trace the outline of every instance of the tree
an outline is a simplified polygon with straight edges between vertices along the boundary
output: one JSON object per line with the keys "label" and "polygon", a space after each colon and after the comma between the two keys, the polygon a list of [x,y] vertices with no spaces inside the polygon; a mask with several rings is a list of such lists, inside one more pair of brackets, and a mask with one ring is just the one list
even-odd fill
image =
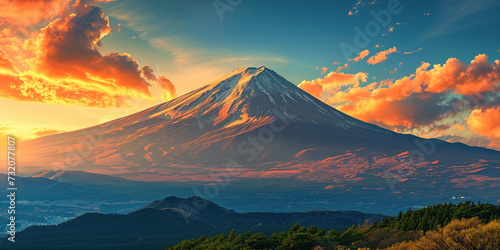
{"label": "tree", "polygon": [[414,242],[402,243],[394,245],[387,249],[433,249],[437,250],[460,249],[500,249],[500,221],[498,220],[492,221],[487,224],[482,223],[477,217],[469,219],[464,218],[460,220],[455,220],[451,222],[446,226],[435,231],[430,231],[424,236]]}
{"label": "tree", "polygon": [[361,239],[363,235],[358,231],[354,225],[352,227],[342,233],[339,238],[338,242],[342,245],[351,245],[352,243]]}
{"label": "tree", "polygon": [[237,236],[235,229],[233,229],[229,235],[228,238],[229,241],[233,241]]}

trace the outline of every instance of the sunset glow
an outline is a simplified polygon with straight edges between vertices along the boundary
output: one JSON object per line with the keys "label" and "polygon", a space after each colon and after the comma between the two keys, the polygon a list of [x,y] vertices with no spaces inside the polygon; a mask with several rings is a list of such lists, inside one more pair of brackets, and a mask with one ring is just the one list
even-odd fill
{"label": "sunset glow", "polygon": [[[181,15],[170,13],[172,8],[183,9],[182,3],[148,3],[141,7],[141,14],[137,10],[138,3],[118,1],[66,0],[62,1],[14,1],[0,4],[4,10],[0,16],[0,101],[3,107],[16,106],[16,111],[3,109],[0,115],[1,133],[15,134],[24,139],[83,128],[126,115],[174,98],[212,81],[236,68],[249,65],[267,65],[279,70],[289,79],[307,92],[339,110],[364,121],[373,123],[392,130],[427,137],[443,138],[448,141],[500,149],[500,137],[497,124],[500,74],[500,64],[495,32],[488,32],[496,23],[487,22],[486,17],[497,4],[489,0],[473,11],[464,9],[460,16],[452,16],[445,5],[439,6],[427,4],[401,3],[403,14],[392,14],[389,26],[379,22],[379,35],[363,40],[356,27],[363,32],[364,25],[376,19],[370,11],[384,6],[370,2],[342,3],[331,10],[339,13],[322,20],[323,24],[337,25],[327,32],[318,29],[302,30],[301,35],[310,39],[292,39],[291,46],[279,46],[290,36],[274,32],[268,29],[289,30],[284,26],[269,26],[258,21],[250,27],[241,28],[254,5],[224,13],[227,20],[221,21],[216,10],[199,6],[201,20],[191,19],[191,11]],[[347,59],[337,44],[351,43],[353,38],[366,43]],[[219,27],[228,25],[238,27],[230,30],[232,43],[216,45],[221,39]],[[167,22],[154,16],[163,7],[171,17]],[[464,17],[471,18],[485,16],[473,24],[464,25]],[[278,42],[258,46],[263,37],[274,39]],[[305,19],[315,23],[322,15],[318,13]],[[266,15],[277,5],[266,3],[267,9],[261,15]],[[51,110],[42,117],[35,119],[39,110]],[[185,27],[181,33],[175,33],[177,23]],[[418,35],[419,46],[409,43]],[[202,22],[207,28],[203,31],[198,30]],[[446,25],[436,21],[446,18]],[[314,48],[301,45],[313,43]]]}

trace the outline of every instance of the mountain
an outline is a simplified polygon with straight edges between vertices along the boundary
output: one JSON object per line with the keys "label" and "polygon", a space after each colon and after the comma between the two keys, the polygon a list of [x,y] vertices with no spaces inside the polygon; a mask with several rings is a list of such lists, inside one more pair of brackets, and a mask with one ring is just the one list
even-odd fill
{"label": "mountain", "polygon": [[81,171],[61,170],[47,170],[33,173],[30,177],[37,178],[43,178],[53,180],[60,182],[65,182],[70,183],[75,185],[90,186],[95,186],[118,185],[126,185],[134,182],[123,178],[121,178],[102,174],[90,173]]}
{"label": "mountain", "polygon": [[[152,200],[164,197],[166,193],[173,193],[177,195],[192,195],[193,183],[182,183],[178,184],[165,182],[145,182],[129,180],[117,177],[78,171],[68,171],[59,170],[55,171],[44,171],[36,173],[29,177],[16,176],[17,196],[20,200],[16,205],[16,229],[21,230],[32,225],[57,224],[88,212],[113,213],[128,213],[136,210],[147,204]],[[0,187],[8,187],[7,175],[0,173]],[[0,210],[0,217],[9,218],[8,210]],[[2,195],[8,195],[10,190],[3,189]]]}
{"label": "mountain", "polygon": [[[54,249],[68,247],[72,249],[114,249],[118,247],[122,249],[161,249],[170,244],[174,244],[186,238],[197,238],[203,235],[214,235],[220,233],[229,233],[233,228],[243,232],[249,231],[256,232],[270,233],[288,229],[296,223],[305,226],[315,225],[323,229],[334,229],[339,230],[355,225],[367,223],[374,221],[381,221],[385,216],[377,214],[368,214],[352,211],[315,211],[299,213],[238,213],[199,197],[192,197],[185,199],[174,197],[169,197],[162,200],[155,201],[136,211],[123,215],[112,214],[87,213],[61,224],[50,226],[32,226],[16,234],[16,243],[14,249],[27,249],[34,247],[45,249]],[[0,246],[7,244],[6,239],[1,239]]]}
{"label": "mountain", "polygon": [[[257,147],[260,155],[251,160],[251,164],[274,161],[292,160],[297,153],[316,146],[317,150],[332,153],[340,153],[352,147],[364,147],[367,135],[380,146],[384,145],[385,137],[393,132],[357,120],[338,111],[311,96],[269,69],[263,67],[239,69],[206,86],[168,102],[120,119],[87,129],[45,137],[28,142],[23,146],[26,150],[25,165],[29,167],[74,167],[78,170],[106,169],[109,173],[113,167],[127,167],[115,173],[139,172],[143,166],[167,167],[174,165],[187,165],[191,168],[196,168],[195,164],[210,164],[225,165],[229,159],[246,163],[254,151],[249,147],[237,148],[251,137],[262,140]],[[282,117],[287,129],[275,134],[273,138],[267,138],[269,130],[259,130]],[[78,151],[83,147],[90,153],[79,154]],[[328,145],[328,149],[320,150],[318,146]],[[264,143],[271,139],[273,143]]]}
{"label": "mountain", "polygon": [[[232,187],[228,192],[236,189],[239,183],[245,183],[245,191],[254,195],[260,187],[259,180],[267,180],[266,188],[282,179],[290,183],[268,197],[281,206],[282,201],[274,197],[294,187],[309,183],[314,187],[309,190],[317,195],[304,197],[303,205],[321,194],[329,198],[347,196],[351,204],[384,203],[396,199],[405,199],[410,202],[446,202],[455,197],[471,197],[476,200],[499,202],[500,152],[493,150],[396,133],[351,117],[320,101],[266,67],[253,68],[241,68],[205,86],[167,102],[128,116],[86,129],[43,137],[22,143],[20,147],[22,171],[31,173],[47,169],[63,169],[106,174],[133,180],[183,182],[193,181],[209,183],[231,181]],[[294,192],[291,197],[299,196],[300,192]]]}
{"label": "mountain", "polygon": [[[90,197],[88,189],[77,186],[69,183],[56,181],[43,178],[16,177],[16,184],[19,188],[18,193],[22,193],[22,198],[26,200],[52,200],[73,199],[78,196],[81,199],[85,199]],[[8,187],[7,175],[0,173],[0,186],[4,187]]]}
{"label": "mountain", "polygon": [[[214,203],[201,198],[196,196],[185,199],[180,198],[173,196],[161,200],[157,200],[143,207],[142,209],[151,209],[162,210],[174,208],[185,208],[188,212],[195,211],[194,214],[201,217],[206,218],[211,218],[215,216],[222,217],[236,213],[232,210],[229,210]],[[199,203],[204,209],[197,209],[192,205]]]}
{"label": "mountain", "polygon": [[[164,193],[177,193],[187,195],[192,187],[193,183],[184,183],[175,185],[165,182],[153,182],[135,181],[113,176],[91,173],[80,171],[68,171],[62,170],[48,171],[49,170],[35,173],[28,177],[16,177],[16,184],[23,199],[30,201],[38,201],[53,202],[77,199],[83,201],[91,200],[108,201],[118,201],[143,200],[157,199],[164,196]],[[0,186],[8,187],[6,174],[0,174]]]}

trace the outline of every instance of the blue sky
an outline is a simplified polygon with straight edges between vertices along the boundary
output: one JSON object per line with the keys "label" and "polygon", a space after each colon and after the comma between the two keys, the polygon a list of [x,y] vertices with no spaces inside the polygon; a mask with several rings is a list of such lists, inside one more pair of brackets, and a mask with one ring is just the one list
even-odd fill
{"label": "blue sky", "polygon": [[[229,2],[220,0],[221,6],[229,6],[231,10],[222,11],[223,21],[219,17],[213,1],[200,0],[196,1],[117,1],[99,5],[109,17],[111,26],[120,24],[121,32],[113,32],[103,39],[103,53],[115,51],[130,53],[140,64],[155,65],[162,71],[173,76],[172,81],[182,93],[207,82],[187,83],[175,75],[196,65],[208,64],[224,70],[213,70],[211,77],[216,80],[216,74],[242,67],[266,65],[296,84],[302,81],[319,77],[322,71],[315,68],[326,67],[330,70],[338,68],[333,63],[348,63],[339,46],[343,42],[352,44],[356,33],[353,27],[359,27],[363,30],[368,22],[375,20],[369,11],[386,11],[388,1],[364,1],[357,6],[358,1],[317,1],[313,3],[301,1],[233,1],[240,4],[233,7]],[[366,47],[372,53],[396,46],[401,53],[423,49],[411,55],[394,54],[382,64],[368,65],[364,63],[354,63],[344,72],[349,73],[363,71],[378,79],[396,77],[388,73],[398,67],[398,75],[410,75],[423,61],[442,64],[451,56],[466,62],[483,53],[498,59],[498,20],[495,16],[500,6],[493,1],[481,1],[480,7],[475,1],[416,1],[401,0],[400,4],[403,10],[400,14],[392,15],[390,25],[381,28],[380,34],[372,38]],[[347,15],[355,6],[358,11],[357,15]],[[163,45],[153,41],[162,39],[166,41]],[[394,32],[387,32],[390,27],[394,28]],[[384,47],[374,48],[377,44]],[[175,62],[176,54],[180,58]],[[200,76],[200,80],[208,77]]]}

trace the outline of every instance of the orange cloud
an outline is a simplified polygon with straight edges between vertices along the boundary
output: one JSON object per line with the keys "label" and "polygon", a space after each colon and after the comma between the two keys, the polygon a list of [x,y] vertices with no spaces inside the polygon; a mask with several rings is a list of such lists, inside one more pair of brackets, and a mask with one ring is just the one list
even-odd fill
{"label": "orange cloud", "polygon": [[304,81],[297,86],[300,87],[300,88],[313,96],[317,98],[320,98],[323,93],[323,86],[320,84],[316,82],[312,81]]}
{"label": "orange cloud", "polygon": [[27,61],[25,56],[27,53],[24,48],[24,40],[19,36],[17,31],[7,28],[3,28],[0,32],[0,54],[4,61],[3,66],[4,68],[11,64],[12,64],[19,68],[26,68]]}
{"label": "orange cloud", "polygon": [[397,52],[397,50],[395,46],[394,47],[387,50],[378,52],[377,54],[371,57],[367,60],[367,63],[372,65],[380,63],[386,60],[387,59],[387,55]]}
{"label": "orange cloud", "polygon": [[318,98],[323,94],[325,90],[330,88],[337,89],[341,88],[342,86],[355,85],[359,85],[359,81],[366,82],[368,77],[366,73],[362,72],[355,74],[350,74],[331,72],[323,78],[319,78],[311,81],[303,81],[297,86],[312,95]]}
{"label": "orange cloud", "polygon": [[63,81],[56,84],[49,82],[43,78],[24,73],[20,75],[0,75],[0,97],[23,101],[30,101],[50,103],[69,105],[94,106],[103,107],[115,106],[113,107],[121,106],[125,97],[117,94],[108,93],[96,90],[91,90],[83,88],[77,83],[67,81]]}
{"label": "orange cloud", "polygon": [[54,21],[44,28],[36,38],[30,41],[36,54],[34,65],[37,71],[53,79],[65,79],[70,78],[81,81],[89,85],[97,86],[101,88],[117,88],[125,90],[134,90],[138,93],[149,95],[148,89],[149,85],[140,75],[138,63],[127,54],[113,53],[103,56],[98,52],[97,48],[100,44],[99,40],[111,31],[108,18],[103,16],[103,12],[99,7],[89,6],[74,14]]}
{"label": "orange cloud", "polygon": [[[348,74],[342,75],[335,75],[331,73],[323,79],[318,79],[311,81],[303,81],[299,86],[327,103],[348,114],[362,120],[391,128],[417,128],[423,126],[430,126],[468,110],[473,105],[496,105],[500,79],[500,61],[496,61],[490,65],[485,55],[478,55],[468,66],[455,59],[450,59],[443,65],[438,64],[428,71],[429,63],[423,63],[421,67],[417,68],[414,74],[399,79],[395,81],[389,80],[374,82],[363,87],[359,87],[359,80],[366,81],[365,79]],[[484,96],[482,100],[474,101],[472,95]],[[349,80],[344,79],[349,76]]]}
{"label": "orange cloud", "polygon": [[339,66],[335,71],[335,72],[339,72],[340,70],[349,68],[349,66],[346,62],[346,64],[343,65],[345,66]]}
{"label": "orange cloud", "polygon": [[166,76],[161,75],[158,77],[155,76],[152,68],[151,67],[146,65],[141,68],[141,70],[142,76],[148,80],[153,81],[158,83],[158,85],[160,92],[161,92],[159,96],[160,96],[161,100],[170,100],[175,98],[176,96],[176,91],[175,87],[171,82],[170,80],[165,77]]}
{"label": "orange cloud", "polygon": [[476,132],[481,135],[496,138],[500,138],[500,107],[492,107],[484,110],[478,109],[474,109],[466,120],[468,125],[471,130]]}
{"label": "orange cloud", "polygon": [[0,9],[2,10],[0,13],[0,22],[6,22],[18,26],[24,26],[28,25],[35,24],[45,19],[50,19],[59,14],[64,10],[67,9],[69,4],[73,0],[46,0],[42,1],[38,0],[13,0],[9,1],[0,1]]}
{"label": "orange cloud", "polygon": [[0,72],[2,71],[11,72],[9,73],[14,73],[16,70],[14,64],[9,59],[5,58],[4,58],[0,56]]}
{"label": "orange cloud", "polygon": [[146,65],[141,68],[141,70],[142,76],[148,80],[151,80],[156,81],[157,79],[157,78],[154,74],[154,72],[152,68],[150,66]]}
{"label": "orange cloud", "polygon": [[348,15],[357,15],[358,14],[358,10],[353,10],[355,11],[351,10],[348,12]]}
{"label": "orange cloud", "polygon": [[328,69],[327,67],[323,67],[322,69],[322,73],[320,74],[324,74]]}
{"label": "orange cloud", "polygon": [[341,111],[364,121],[376,124],[398,132],[409,133],[429,138],[440,138],[452,142],[460,142],[500,150],[500,60],[495,60],[489,64],[487,55],[479,54],[468,65],[455,58],[450,58],[443,64],[436,64],[432,66],[425,62],[410,75],[394,80],[390,79],[371,83],[365,86],[360,86],[360,82],[366,82],[368,76],[362,72],[355,74],[347,74],[332,72],[323,78],[307,81],[303,81],[298,85],[302,89]]}
{"label": "orange cloud", "polygon": [[363,59],[367,56],[368,56],[369,52],[368,48],[367,50],[366,48],[365,50],[360,52],[358,56],[352,59],[349,59],[356,62],[357,62]]}
{"label": "orange cloud", "polygon": [[49,21],[55,17],[65,15],[69,11],[71,7],[77,8],[81,6],[86,6],[94,5],[99,2],[104,2],[115,1],[113,0],[41,0],[11,0],[7,1],[0,1],[0,8],[3,12],[0,12],[0,22],[7,23],[19,27],[36,24],[44,20]]}
{"label": "orange cloud", "polygon": [[174,99],[176,94],[176,90],[174,86],[170,81],[170,80],[165,77],[162,75],[159,76],[158,83],[159,85],[163,91],[162,96],[162,100],[169,100]]}
{"label": "orange cloud", "polygon": [[[75,13],[54,20],[36,34],[23,41],[15,32],[5,29],[0,32],[0,41],[5,42],[0,45],[0,49],[10,60],[0,57],[0,87],[1,91],[0,96],[16,100],[46,102],[62,104],[107,107],[122,105],[124,100],[134,97],[150,99],[153,88],[157,86],[166,91],[165,98],[175,97],[175,89],[168,79],[155,77],[153,71],[148,65],[140,68],[138,63],[127,54],[111,53],[103,56],[99,51],[102,38],[110,33],[111,29],[108,19],[100,8],[88,4],[95,1],[77,1],[73,6]],[[157,81],[162,81],[157,84],[152,84]]]}
{"label": "orange cloud", "polygon": [[412,54],[418,52],[422,50],[422,47],[420,47],[420,48],[414,51],[404,52],[402,53],[405,54]]}
{"label": "orange cloud", "polygon": [[[426,83],[427,87],[426,89],[431,92],[441,92],[449,90],[453,90],[455,93],[465,95],[473,95],[490,91],[497,91],[500,87],[497,82],[500,82],[500,61],[496,60],[490,65],[488,61],[488,56],[482,54],[475,57],[468,66],[462,62],[455,58],[451,58],[442,66],[438,64],[428,71],[422,70],[418,76],[417,80]],[[430,66],[428,63],[422,65],[421,69],[425,69]]]}

